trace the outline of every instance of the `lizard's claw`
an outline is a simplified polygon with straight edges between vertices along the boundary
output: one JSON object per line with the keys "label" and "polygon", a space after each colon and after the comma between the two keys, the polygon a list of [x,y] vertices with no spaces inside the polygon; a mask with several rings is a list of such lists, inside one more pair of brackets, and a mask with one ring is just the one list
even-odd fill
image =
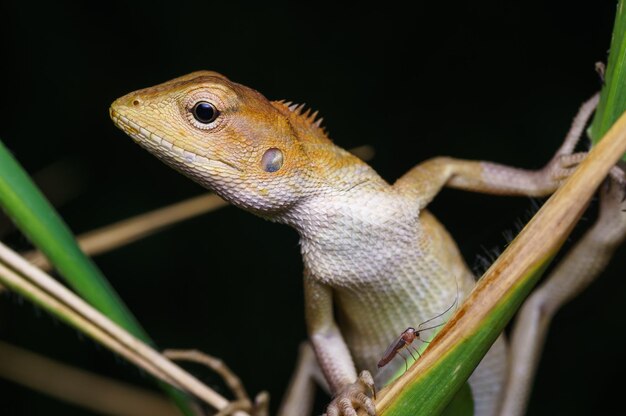
{"label": "lizard's claw", "polygon": [[354,383],[344,386],[342,390],[336,395],[328,406],[325,416],[357,416],[356,410],[362,408],[371,416],[376,416],[376,410],[373,400],[366,394],[371,393],[375,399],[375,389],[373,379],[369,371],[365,370],[360,373],[358,378]]}

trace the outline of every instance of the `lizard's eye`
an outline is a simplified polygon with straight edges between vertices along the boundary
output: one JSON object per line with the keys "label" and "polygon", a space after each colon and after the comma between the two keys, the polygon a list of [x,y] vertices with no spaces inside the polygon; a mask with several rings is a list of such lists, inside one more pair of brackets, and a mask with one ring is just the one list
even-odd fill
{"label": "lizard's eye", "polygon": [[267,172],[275,172],[279,170],[282,166],[284,160],[282,151],[276,148],[269,148],[263,155],[261,161],[262,168]]}
{"label": "lizard's eye", "polygon": [[218,116],[219,112],[214,105],[206,101],[199,101],[192,107],[191,112],[197,121],[203,124],[208,124],[214,121]]}

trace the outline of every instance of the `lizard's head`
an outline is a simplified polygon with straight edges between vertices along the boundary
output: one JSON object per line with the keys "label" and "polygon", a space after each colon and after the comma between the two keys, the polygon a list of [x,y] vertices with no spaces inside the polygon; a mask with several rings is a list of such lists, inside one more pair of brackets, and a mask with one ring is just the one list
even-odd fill
{"label": "lizard's head", "polygon": [[[315,120],[315,115],[303,114],[302,109],[280,102],[271,102],[254,90],[233,82],[216,72],[199,71],[153,87],[136,91],[118,99],[111,105],[110,114],[115,124],[142,146],[165,162],[201,184],[213,190],[234,204],[262,215],[284,211],[320,188],[319,181],[327,181],[321,168],[312,166],[310,153],[324,144],[333,147]],[[360,163],[352,157],[348,157],[354,163]],[[330,150],[339,154],[342,150]]]}

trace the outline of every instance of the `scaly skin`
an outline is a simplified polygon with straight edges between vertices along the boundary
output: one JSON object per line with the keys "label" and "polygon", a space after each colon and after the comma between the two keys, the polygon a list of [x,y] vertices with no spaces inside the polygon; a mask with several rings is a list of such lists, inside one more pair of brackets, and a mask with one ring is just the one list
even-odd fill
{"label": "scaly skin", "polygon": [[[471,290],[474,280],[447,231],[425,208],[442,186],[499,194],[545,195],[555,190],[560,175],[568,174],[562,161],[564,155],[572,152],[573,145],[564,145],[553,161],[540,171],[534,172],[483,162],[462,161],[449,158],[435,158],[418,165],[393,185],[388,184],[368,165],[331,142],[315,118],[299,106],[268,100],[257,92],[213,72],[200,71],[122,97],[111,105],[111,116],[115,123],[138,143],[166,163],[237,206],[270,220],[290,225],[299,232],[304,265],[306,318],[310,340],[325,378],[335,398],[329,407],[328,415],[353,414],[353,407],[365,407],[373,415],[373,409],[357,379],[357,369],[373,371],[387,345],[404,330],[441,313],[453,302],[459,289],[460,300]],[[495,412],[505,369],[502,347],[487,368],[491,386],[483,395],[477,387],[474,393],[478,408],[486,415]],[[204,123],[195,119],[193,107],[199,102],[209,102],[220,112],[214,120]],[[483,377],[476,385],[487,385]]]}

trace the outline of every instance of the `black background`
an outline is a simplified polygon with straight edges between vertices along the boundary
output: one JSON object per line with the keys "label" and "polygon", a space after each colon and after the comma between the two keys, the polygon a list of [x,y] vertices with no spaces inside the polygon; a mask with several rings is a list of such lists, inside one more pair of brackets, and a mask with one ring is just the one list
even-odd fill
{"label": "black background", "polygon": [[[390,182],[421,160],[437,155],[492,160],[523,167],[541,167],[557,148],[581,102],[600,87],[593,63],[606,58],[614,14],[615,2],[500,2],[496,1],[420,4],[410,9],[392,2],[350,7],[315,3],[172,2],[164,6],[149,2],[33,3],[3,0],[0,10],[2,87],[0,97],[0,137],[30,173],[63,159],[75,166],[87,186],[59,210],[76,234],[198,194],[204,190],[158,162],[115,128],[108,117],[108,105],[120,95],[199,69],[218,70],[233,80],[256,88],[269,98],[305,102],[322,113],[332,138],[343,148],[371,143],[377,152],[371,165]],[[305,338],[302,310],[301,264],[296,233],[230,207],[185,223],[95,260],[154,339],[163,347],[195,347],[221,357],[242,377],[250,391],[270,390],[275,408],[286,385],[299,342]],[[528,414],[600,414],[622,408],[617,383],[626,366],[623,356],[624,249],[604,276],[556,317],[537,379]],[[150,387],[149,381],[131,366],[14,296],[0,297],[0,338],[67,363]],[[515,222],[526,217],[533,204],[526,198],[498,198],[445,190],[432,205],[432,210],[453,233],[470,265],[488,249],[505,245],[502,233],[515,228]],[[90,414],[0,379],[1,415]],[[7,239],[15,248],[27,248],[26,241],[15,233]],[[208,384],[217,381],[209,372],[198,372]]]}

